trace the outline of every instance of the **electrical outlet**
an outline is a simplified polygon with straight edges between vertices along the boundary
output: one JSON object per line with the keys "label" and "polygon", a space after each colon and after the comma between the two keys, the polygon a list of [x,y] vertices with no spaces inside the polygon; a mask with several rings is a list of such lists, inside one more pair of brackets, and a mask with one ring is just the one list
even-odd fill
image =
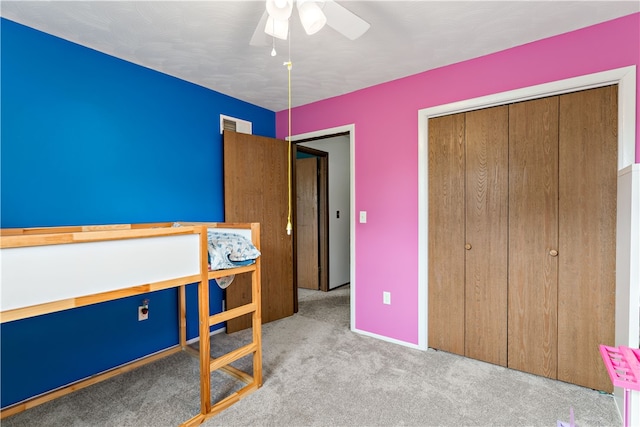
{"label": "electrical outlet", "polygon": [[147,320],[149,315],[148,310],[148,308],[144,306],[139,306],[138,309],[138,320],[140,321]]}
{"label": "electrical outlet", "polygon": [[383,304],[391,305],[391,296],[390,292],[385,292],[387,291],[383,292]]}

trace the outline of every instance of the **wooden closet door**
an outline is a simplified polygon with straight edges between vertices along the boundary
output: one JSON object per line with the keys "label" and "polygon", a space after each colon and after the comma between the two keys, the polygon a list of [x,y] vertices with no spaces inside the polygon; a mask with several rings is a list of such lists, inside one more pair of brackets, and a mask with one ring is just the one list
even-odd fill
{"label": "wooden closet door", "polygon": [[559,184],[560,198],[559,225],[558,350],[558,379],[598,390],[612,392],[612,386],[598,350],[599,343],[614,346],[616,229],[617,168],[617,85],[562,95],[560,99],[559,160]]}
{"label": "wooden closet door", "polygon": [[428,192],[429,196],[428,207],[428,281],[428,345],[433,348],[464,355],[464,304],[464,260],[465,256],[464,211],[464,121],[464,113],[430,119],[428,125]]}
{"label": "wooden closet door", "polygon": [[558,247],[558,96],[509,105],[509,205],[508,344],[508,367],[552,378],[557,378],[557,297],[558,263],[557,253]]}
{"label": "wooden closet door", "polygon": [[465,356],[504,366],[507,362],[507,279],[508,197],[508,106],[500,106],[466,113],[466,210],[465,327]]}

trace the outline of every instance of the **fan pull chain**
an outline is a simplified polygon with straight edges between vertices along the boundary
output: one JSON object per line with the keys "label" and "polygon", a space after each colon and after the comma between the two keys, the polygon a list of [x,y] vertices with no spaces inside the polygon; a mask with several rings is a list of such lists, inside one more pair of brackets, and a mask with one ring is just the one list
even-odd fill
{"label": "fan pull chain", "polygon": [[292,66],[291,57],[291,32],[289,28],[288,41],[288,61],[283,64],[287,67],[288,75],[288,162],[288,213],[286,229],[287,235],[291,235],[293,227],[292,226],[292,155],[291,128],[291,70]]}
{"label": "fan pull chain", "polygon": [[291,219],[292,209],[292,182],[291,178],[292,160],[291,156],[292,154],[291,131],[291,72],[292,64],[290,60],[282,65],[287,65],[288,75],[288,215],[286,229],[287,235],[291,235],[292,231],[292,223]]}
{"label": "fan pull chain", "polygon": [[[272,36],[272,47],[271,56],[274,57],[278,54],[277,53],[275,47],[275,36]],[[275,20],[273,20],[272,31],[275,35]]]}

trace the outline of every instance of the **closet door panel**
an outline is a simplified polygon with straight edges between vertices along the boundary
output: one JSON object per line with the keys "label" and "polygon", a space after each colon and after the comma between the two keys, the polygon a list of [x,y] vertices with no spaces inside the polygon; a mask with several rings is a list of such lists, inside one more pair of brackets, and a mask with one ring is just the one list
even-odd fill
{"label": "closet door panel", "polygon": [[557,300],[558,258],[554,255],[558,248],[558,120],[558,97],[552,97],[509,105],[509,226],[508,367],[555,379],[557,375]]}
{"label": "closet door panel", "polygon": [[464,355],[464,261],[465,254],[464,243],[464,113],[429,120],[428,149],[428,191],[429,195],[428,218],[428,344],[431,347],[458,354]]}
{"label": "closet door panel", "polygon": [[617,162],[617,85],[563,95],[560,97],[559,162],[559,233],[558,344],[558,379],[591,388],[611,392],[612,386],[598,350],[599,343],[614,346],[616,223]]}
{"label": "closet door panel", "polygon": [[466,113],[466,143],[465,147],[466,167],[466,212],[465,331],[465,356],[504,366],[507,362],[507,262],[508,208],[508,106],[501,106]]}

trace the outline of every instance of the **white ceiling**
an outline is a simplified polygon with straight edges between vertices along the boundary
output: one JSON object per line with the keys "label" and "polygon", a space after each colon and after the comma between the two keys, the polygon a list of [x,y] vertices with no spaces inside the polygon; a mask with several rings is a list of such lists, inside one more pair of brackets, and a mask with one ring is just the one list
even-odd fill
{"label": "white ceiling", "polygon": [[[352,42],[327,26],[311,37],[303,32],[294,10],[291,27],[292,105],[298,106],[537,40],[640,11],[640,1],[611,1],[339,1],[340,4],[370,23],[372,28],[360,38]],[[3,17],[114,56],[194,83],[274,111],[287,109],[287,69],[282,63],[288,59],[288,41],[276,40],[277,57],[270,57],[271,40],[263,47],[250,46],[249,42],[265,8],[265,1],[47,1],[1,0],[0,13]]]}

